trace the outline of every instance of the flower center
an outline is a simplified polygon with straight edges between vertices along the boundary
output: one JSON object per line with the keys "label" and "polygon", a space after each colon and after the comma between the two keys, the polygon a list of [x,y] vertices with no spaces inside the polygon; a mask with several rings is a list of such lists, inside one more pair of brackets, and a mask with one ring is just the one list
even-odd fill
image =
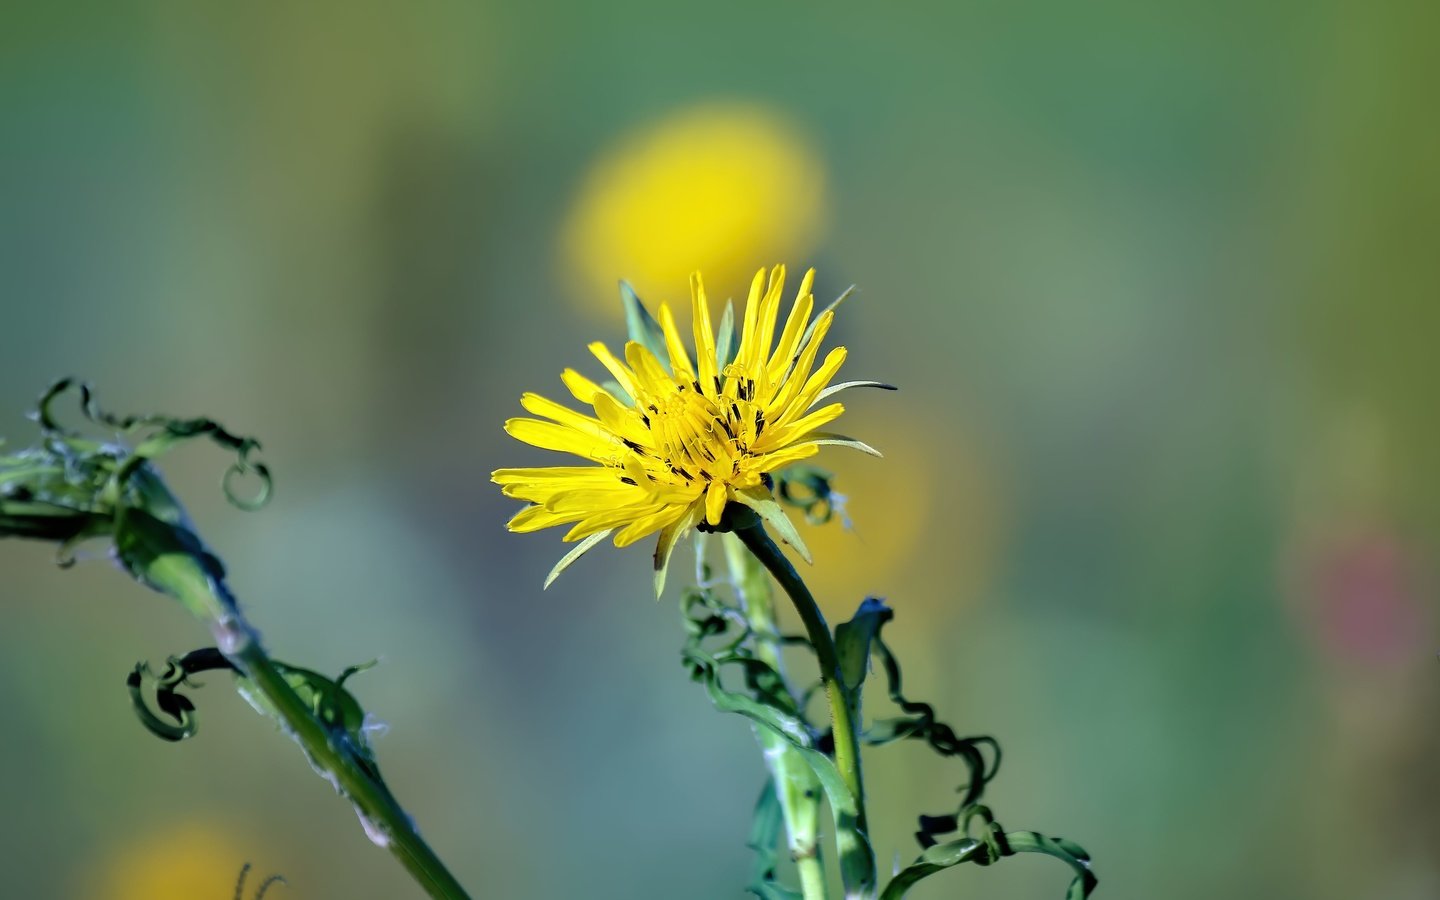
{"label": "flower center", "polygon": [[750,455],[750,448],[764,427],[763,413],[749,400],[725,395],[709,396],[695,383],[679,385],[675,391],[642,398],[638,407],[643,421],[653,436],[653,454],[672,476],[671,480],[689,485],[698,481],[707,483],[715,479],[731,483],[739,476],[741,460]]}

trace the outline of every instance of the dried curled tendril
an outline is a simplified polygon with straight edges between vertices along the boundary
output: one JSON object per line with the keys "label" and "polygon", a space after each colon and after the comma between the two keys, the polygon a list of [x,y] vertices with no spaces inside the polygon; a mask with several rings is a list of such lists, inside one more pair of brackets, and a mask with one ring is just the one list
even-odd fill
{"label": "dried curled tendril", "polygon": [[[280,874],[272,874],[264,879],[260,884],[253,895],[252,900],[263,900],[270,887],[277,884],[287,884],[286,880]],[[234,894],[234,900],[244,900],[244,890],[247,877],[253,867],[247,861],[240,871]]]}
{"label": "dried curled tendril", "polygon": [[[938,755],[946,757],[959,756],[969,771],[970,779],[961,787],[963,807],[978,802],[986,785],[997,776],[1001,760],[1001,747],[992,736],[958,737],[952,727],[936,718],[933,707],[926,703],[908,700],[902,693],[902,676],[898,661],[877,632],[871,643],[872,655],[879,660],[885,674],[888,696],[907,716],[875,721],[864,735],[866,743],[877,746],[908,738],[925,741]],[[936,844],[936,835],[954,830],[953,826],[944,829],[943,817],[921,815],[916,837],[923,848]],[[989,748],[992,758],[987,762],[983,748]]]}
{"label": "dried curled tendril", "polygon": [[[872,721],[861,737],[869,746],[881,746],[907,739],[921,741],[942,757],[957,757],[967,767],[969,778],[960,788],[959,810],[952,814],[920,816],[916,838],[923,849],[919,859],[899,872],[881,895],[882,900],[898,900],[919,880],[963,862],[987,865],[1017,853],[1043,853],[1067,863],[1075,873],[1066,894],[1067,900],[1084,900],[1098,885],[1087,853],[1073,842],[1032,832],[1005,832],[980,800],[986,786],[996,777],[1002,756],[998,742],[990,736],[959,737],[952,727],[937,719],[933,706],[904,696],[899,661],[879,635],[894,613],[873,597],[863,603],[855,621],[868,614],[874,617],[867,652],[884,674],[888,696],[904,715]],[[718,710],[737,712],[803,746],[809,746],[828,755],[833,752],[830,732],[821,730],[804,714],[810,698],[819,687],[818,683],[794,698],[779,672],[753,654],[753,638],[812,648],[808,640],[801,636],[756,635],[739,606],[724,602],[713,590],[698,588],[687,591],[680,602],[688,637],[681,654],[694,679],[704,684]],[[769,784],[757,804],[750,843],[757,855],[756,876],[748,890],[760,898],[792,898],[800,895],[775,881],[776,844],[783,824]],[[727,667],[740,669],[744,681],[732,690],[721,684],[721,670]],[[702,583],[711,583],[707,566]]]}
{"label": "dried curled tendril", "polygon": [[[758,699],[802,720],[816,738],[816,747],[827,753],[834,752],[829,729],[820,730],[803,714],[811,699],[823,686],[817,679],[797,698],[792,698],[781,675],[751,652],[747,643],[755,635],[741,609],[721,601],[712,590],[689,590],[681,600],[690,637],[681,653],[696,680],[718,679],[720,666],[736,666],[743,672],[745,686]],[[968,770],[969,778],[959,788],[964,806],[978,801],[986,785],[997,776],[1001,759],[1001,747],[992,736],[960,737],[950,725],[938,720],[931,704],[909,700],[902,692],[902,675],[898,660],[876,631],[869,648],[885,674],[888,697],[906,715],[873,721],[861,736],[867,745],[881,746],[906,739],[922,741],[941,757],[958,757]],[[943,817],[921,816],[917,839],[924,848],[935,844],[934,835],[945,831],[929,829],[927,823],[942,824]],[[801,646],[814,652],[807,637],[796,635],[769,636],[788,646]],[[701,649],[704,642],[719,638],[720,642],[708,652]],[[880,627],[894,616],[887,613]]]}
{"label": "dried curled tendril", "polygon": [[[226,670],[235,672],[244,683],[244,677],[217,648],[202,648],[179,657],[170,657],[163,672],[157,676],[146,662],[138,663],[125,679],[133,707],[142,724],[155,735],[167,741],[177,742],[194,736],[198,729],[193,702],[178,690],[183,687],[194,689],[202,686],[190,680],[190,676],[207,671]],[[276,669],[333,735],[347,737],[357,754],[357,761],[377,783],[381,782],[379,770],[371,752],[366,732],[369,727],[363,708],[343,685],[349,678],[374,666],[375,661],[348,667],[334,680],[304,668],[273,661]],[[145,691],[147,681],[153,684],[154,708],[148,702]]]}
{"label": "dried curled tendril", "polygon": [[[268,466],[251,458],[262,448],[257,438],[236,436],[211,418],[182,419],[158,414],[119,416],[101,409],[95,401],[93,386],[69,377],[58,381],[43,394],[31,416],[38,424],[47,438],[74,439],[80,435],[59,425],[51,408],[59,398],[71,390],[79,391],[79,409],[86,421],[126,434],[148,431],[114,474],[121,485],[144,463],[160,455],[174,445],[198,437],[207,437],[216,444],[235,453],[236,459],[222,477],[222,488],[226,497],[233,505],[246,510],[258,509],[267,502],[272,492],[273,480]],[[234,489],[235,479],[252,473],[261,484],[253,497],[244,497]]]}
{"label": "dried curled tendril", "polygon": [[[203,648],[179,657],[170,657],[163,673],[156,677],[146,662],[139,663],[126,679],[133,706],[143,725],[155,735],[167,741],[179,741],[193,736],[198,730],[195,718],[195,706],[187,697],[177,692],[180,687],[198,688],[202,686],[189,680],[190,676],[205,671],[234,669],[233,664],[216,648]],[[147,680],[154,681],[155,710],[151,709],[144,695],[144,685]]]}
{"label": "dried curled tendril", "polygon": [[794,464],[780,470],[776,475],[774,489],[780,501],[785,504],[799,509],[810,525],[825,525],[838,513],[848,528],[849,524],[843,512],[843,496],[833,490],[834,476],[826,470],[806,464]]}

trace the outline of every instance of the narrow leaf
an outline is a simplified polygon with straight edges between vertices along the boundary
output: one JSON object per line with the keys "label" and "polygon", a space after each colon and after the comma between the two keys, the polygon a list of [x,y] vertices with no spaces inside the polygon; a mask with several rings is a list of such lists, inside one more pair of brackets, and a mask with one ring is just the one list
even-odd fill
{"label": "narrow leaf", "polygon": [[751,509],[776,531],[777,535],[786,543],[793,547],[806,563],[813,563],[813,557],[801,538],[794,525],[777,502],[767,491],[763,494],[738,491],[735,496],[738,501]]}
{"label": "narrow leaf", "polygon": [[547,589],[559,576],[565,570],[587,552],[611,534],[614,529],[608,529],[591,535],[581,541],[560,559],[547,576],[541,590]]}
{"label": "narrow leaf", "polygon": [[818,432],[804,442],[822,446],[838,446],[858,450],[869,455],[879,458],[883,457],[882,453],[866,443],[844,435],[826,432]]}
{"label": "narrow leaf", "polygon": [[870,597],[864,600],[852,619],[836,627],[835,636],[841,674],[846,690],[852,693],[858,691],[868,673],[871,643],[881,627],[893,617],[893,611],[877,598]]}
{"label": "narrow leaf", "polygon": [[802,900],[803,894],[776,883],[776,869],[779,859],[777,847],[783,832],[783,813],[772,780],[767,779],[755,806],[748,845],[755,853],[755,870],[752,881],[746,890],[763,900]]}
{"label": "narrow leaf", "polygon": [[719,322],[717,340],[717,359],[721,370],[733,362],[738,353],[739,345],[736,334],[735,325],[735,316],[733,300],[727,300],[725,309]]}
{"label": "narrow leaf", "polygon": [[808,346],[814,334],[817,322],[823,317],[824,313],[834,310],[846,299],[858,289],[852,284],[824,309],[813,317],[797,346],[797,355]]}
{"label": "narrow leaf", "polygon": [[669,356],[663,330],[656,319],[647,310],[629,283],[625,281],[620,281],[620,293],[625,312],[629,339],[635,341],[650,350],[665,367],[669,368]]}
{"label": "narrow leaf", "polygon": [[899,390],[896,386],[876,381],[851,381],[832,385],[819,392],[809,408],[812,408],[822,402],[827,398],[843,391],[855,388],[872,388],[889,391]]}
{"label": "narrow leaf", "polygon": [[938,872],[966,862],[989,865],[1005,857],[1028,852],[1049,855],[1067,863],[1075,873],[1065,895],[1066,900],[1085,900],[1095,889],[1099,881],[1091,869],[1088,855],[1075,844],[1060,838],[1051,838],[1032,832],[1008,832],[994,835],[994,839],[980,840],[968,837],[934,846],[923,852],[916,861],[899,872],[880,895],[880,900],[899,900],[918,882]]}

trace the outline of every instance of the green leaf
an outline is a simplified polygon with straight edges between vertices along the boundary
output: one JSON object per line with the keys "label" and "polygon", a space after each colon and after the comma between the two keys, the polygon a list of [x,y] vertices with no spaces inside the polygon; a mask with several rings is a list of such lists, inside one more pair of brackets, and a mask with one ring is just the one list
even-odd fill
{"label": "green leaf", "polygon": [[[993,737],[982,735],[962,738],[947,724],[938,720],[932,706],[926,703],[909,700],[902,691],[902,674],[898,661],[877,631],[872,638],[871,651],[878,660],[885,675],[889,699],[906,714],[901,717],[874,721],[863,736],[867,744],[877,746],[908,738],[926,742],[938,755],[959,757],[969,771],[969,780],[963,788],[961,806],[967,807],[978,802],[985,786],[998,774],[1002,750]],[[923,845],[934,844],[934,835],[954,831],[954,822],[947,827],[931,827],[940,817],[922,816],[919,837]],[[993,760],[987,763],[983,747],[992,750]]]}
{"label": "green leaf", "polygon": [[625,389],[616,381],[611,379],[600,382],[600,386],[619,402],[631,407],[635,406],[635,401]]}
{"label": "green leaf", "polygon": [[[682,659],[691,671],[692,678],[704,685],[713,705],[720,711],[738,714],[785,740],[811,769],[821,785],[837,825],[837,851],[847,883],[866,883],[874,869],[873,852],[866,836],[854,825],[858,818],[858,801],[850,792],[833,759],[817,748],[815,731],[784,687],[784,680],[773,668],[753,656],[744,644],[751,634],[740,610],[724,605],[709,591],[693,588],[682,597],[681,608],[689,636],[682,650]],[[721,682],[721,668],[732,665],[743,670],[749,694],[727,689]],[[721,641],[715,648],[706,650],[706,640]]]}
{"label": "green leaf", "polygon": [[881,895],[881,900],[899,900],[915,884],[931,875],[964,862],[980,861],[986,854],[985,844],[970,838],[965,838],[932,847],[923,852],[917,860],[895,875]]}
{"label": "green leaf", "polygon": [[751,509],[775,530],[778,537],[795,549],[805,562],[812,563],[813,558],[794,525],[774,498],[768,494],[760,496],[742,491],[735,495],[738,502]]}
{"label": "green leaf", "polygon": [[[239,673],[234,664],[216,648],[203,648],[179,657],[171,657],[164,672],[156,677],[145,662],[139,663],[126,679],[135,713],[148,730],[165,740],[178,741],[194,736],[198,729],[194,703],[178,692],[181,687],[197,688],[202,686],[189,680],[192,675],[208,671],[228,671],[234,674],[237,690],[256,710],[281,721],[264,696],[249,679]],[[358,701],[343,685],[349,678],[374,666],[375,661],[348,667],[334,680],[304,668],[273,661],[275,668],[330,734],[331,742],[347,745],[361,768],[377,783],[384,784],[367,734],[368,724],[365,711]],[[154,681],[156,713],[146,701],[143,688],[147,681]]]}
{"label": "green leaf", "polygon": [[856,286],[851,285],[834,300],[812,318],[797,347],[796,353],[797,357],[809,344],[813,337],[819,319],[827,312],[831,312],[856,291]]}
{"label": "green leaf", "polygon": [[546,589],[571,565],[587,552],[611,534],[614,529],[606,529],[589,536],[581,541],[560,559],[547,576],[542,586],[542,590]]}
{"label": "green leaf", "polygon": [[1088,854],[1072,842],[1059,838],[1051,838],[1032,832],[997,832],[992,840],[984,841],[968,837],[937,845],[926,850],[910,865],[898,873],[881,894],[880,900],[899,900],[916,883],[936,873],[966,862],[988,865],[1002,858],[1020,853],[1040,853],[1054,857],[1068,864],[1075,873],[1065,893],[1066,900],[1084,900],[1095,890],[1099,881],[1091,869]]}
{"label": "green leaf", "polygon": [[897,386],[875,381],[852,381],[832,385],[819,392],[812,404],[812,408],[831,396],[843,391],[855,388],[872,388],[890,391],[898,390]]}
{"label": "green leaf", "polygon": [[857,439],[836,433],[826,432],[816,432],[806,438],[802,443],[813,444],[820,446],[838,446],[858,450],[869,455],[879,458],[883,458],[883,454],[873,447]]}
{"label": "green leaf", "polygon": [[772,780],[767,780],[756,803],[748,845],[756,854],[754,875],[747,891],[764,900],[802,900],[802,893],[776,883],[776,868],[780,857],[776,849],[783,834],[783,813]]}
{"label": "green leaf", "polygon": [[625,313],[629,340],[635,341],[650,350],[664,367],[669,367],[670,363],[663,330],[657,320],[651,315],[628,282],[620,281],[620,293]]}
{"label": "green leaf", "polygon": [[851,620],[837,626],[835,632],[836,648],[839,659],[840,673],[847,691],[853,693],[858,692],[868,673],[872,642],[882,626],[893,618],[894,612],[877,598],[870,597],[864,600]]}
{"label": "green leaf", "polygon": [[718,325],[716,357],[720,371],[733,362],[738,353],[739,345],[735,327],[735,313],[733,300],[727,300],[725,308]]}
{"label": "green leaf", "polygon": [[[837,502],[841,498],[833,489],[834,476],[831,472],[805,463],[798,463],[787,466],[772,474],[774,482],[774,495],[780,503],[800,509],[808,523],[814,525],[827,524],[837,512]],[[842,520],[849,528],[849,520],[841,513]]]}

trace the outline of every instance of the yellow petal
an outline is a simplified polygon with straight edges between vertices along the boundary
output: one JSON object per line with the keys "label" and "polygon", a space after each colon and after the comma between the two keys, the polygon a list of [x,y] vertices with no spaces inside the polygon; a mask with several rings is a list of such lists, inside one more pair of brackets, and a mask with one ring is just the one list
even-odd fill
{"label": "yellow petal", "polygon": [[718,478],[711,481],[707,489],[705,501],[705,513],[707,523],[712,526],[719,525],[727,499],[727,493],[725,485]]}
{"label": "yellow petal", "polygon": [[611,470],[598,466],[558,466],[554,467],[508,468],[495,470],[492,474],[492,482],[503,485],[531,482],[563,480],[607,480],[613,477]]}
{"label": "yellow petal", "polygon": [[677,379],[682,379],[688,381],[695,380],[695,372],[686,349],[680,337],[671,311],[668,304],[662,302],[659,308],[659,318],[671,363],[671,368]]}
{"label": "yellow petal", "polygon": [[821,408],[775,430],[765,432],[754,448],[756,452],[764,453],[784,447],[797,441],[806,434],[839,417],[844,411],[844,404],[834,403]]}
{"label": "yellow petal", "polygon": [[736,359],[737,365],[743,366],[755,356],[754,347],[758,340],[759,329],[757,325],[765,281],[765,269],[761,268],[755,273],[747,298],[740,336],[740,344]]}
{"label": "yellow petal", "polygon": [[615,543],[616,547],[624,547],[634,543],[648,535],[660,530],[676,519],[681,510],[666,507],[640,518],[628,524],[615,535]]}
{"label": "yellow petal", "polygon": [[637,342],[631,341],[626,343],[624,350],[627,363],[636,375],[637,384],[643,392],[648,392],[653,394],[666,393],[674,389],[675,382],[650,350]]}
{"label": "yellow petal", "polygon": [[636,395],[636,386],[633,374],[621,361],[616,358],[602,342],[595,342],[588,345],[588,349],[606,368],[620,385],[622,389],[632,397]]}
{"label": "yellow petal", "polygon": [[598,393],[605,393],[604,389],[597,384],[573,369],[567,368],[562,373],[562,380],[572,394],[579,402],[589,405],[593,404],[594,398]]}
{"label": "yellow petal", "polygon": [[747,362],[747,367],[762,368],[770,354],[778,312],[784,290],[787,273],[786,267],[781,263],[772,269],[767,291],[758,314],[758,322],[759,334],[753,350],[753,355]]}
{"label": "yellow petal", "polygon": [[513,418],[504,423],[506,432],[520,441],[544,449],[570,453],[597,461],[607,461],[617,453],[617,447],[623,449],[616,438],[604,439],[582,433],[564,425],[525,418]]}
{"label": "yellow petal", "polygon": [[611,437],[609,430],[605,428],[599,420],[583,415],[556,402],[534,393],[525,393],[521,399],[521,406],[530,413],[547,418],[585,434],[607,440]]}
{"label": "yellow petal", "polygon": [[772,399],[770,406],[772,410],[778,412],[791,404],[805,384],[816,356],[823,340],[833,320],[833,312],[828,311],[823,313],[815,320],[813,333],[809,341],[802,347],[798,361],[788,370],[781,385]]}
{"label": "yellow petal", "polygon": [[538,506],[529,506],[517,513],[507,524],[507,530],[518,533],[528,533],[561,524],[566,524],[580,518],[580,514],[563,514],[550,511]]}
{"label": "yellow petal", "polygon": [[846,359],[849,351],[844,347],[835,347],[827,356],[823,363],[806,382],[792,404],[792,412],[799,413],[806,411],[816,400],[823,389],[831,382]]}
{"label": "yellow petal", "polygon": [[715,338],[702,277],[698,271],[691,275],[691,284],[693,315],[693,325],[698,379],[703,386],[711,386],[717,374]]}
{"label": "yellow petal", "polygon": [[809,321],[809,317],[813,309],[813,296],[807,292],[800,295],[792,307],[782,334],[768,365],[769,373],[772,381],[779,380],[798,359],[799,342]]}
{"label": "yellow petal", "polygon": [[797,461],[814,456],[819,452],[819,447],[815,442],[790,445],[783,449],[767,453],[757,459],[758,466],[753,471],[762,472],[770,472]]}
{"label": "yellow petal", "polygon": [[703,513],[699,504],[694,504],[686,510],[679,519],[662,529],[654,555],[654,583],[657,600],[663,591],[670,558],[678,541],[691,531],[700,521]]}

